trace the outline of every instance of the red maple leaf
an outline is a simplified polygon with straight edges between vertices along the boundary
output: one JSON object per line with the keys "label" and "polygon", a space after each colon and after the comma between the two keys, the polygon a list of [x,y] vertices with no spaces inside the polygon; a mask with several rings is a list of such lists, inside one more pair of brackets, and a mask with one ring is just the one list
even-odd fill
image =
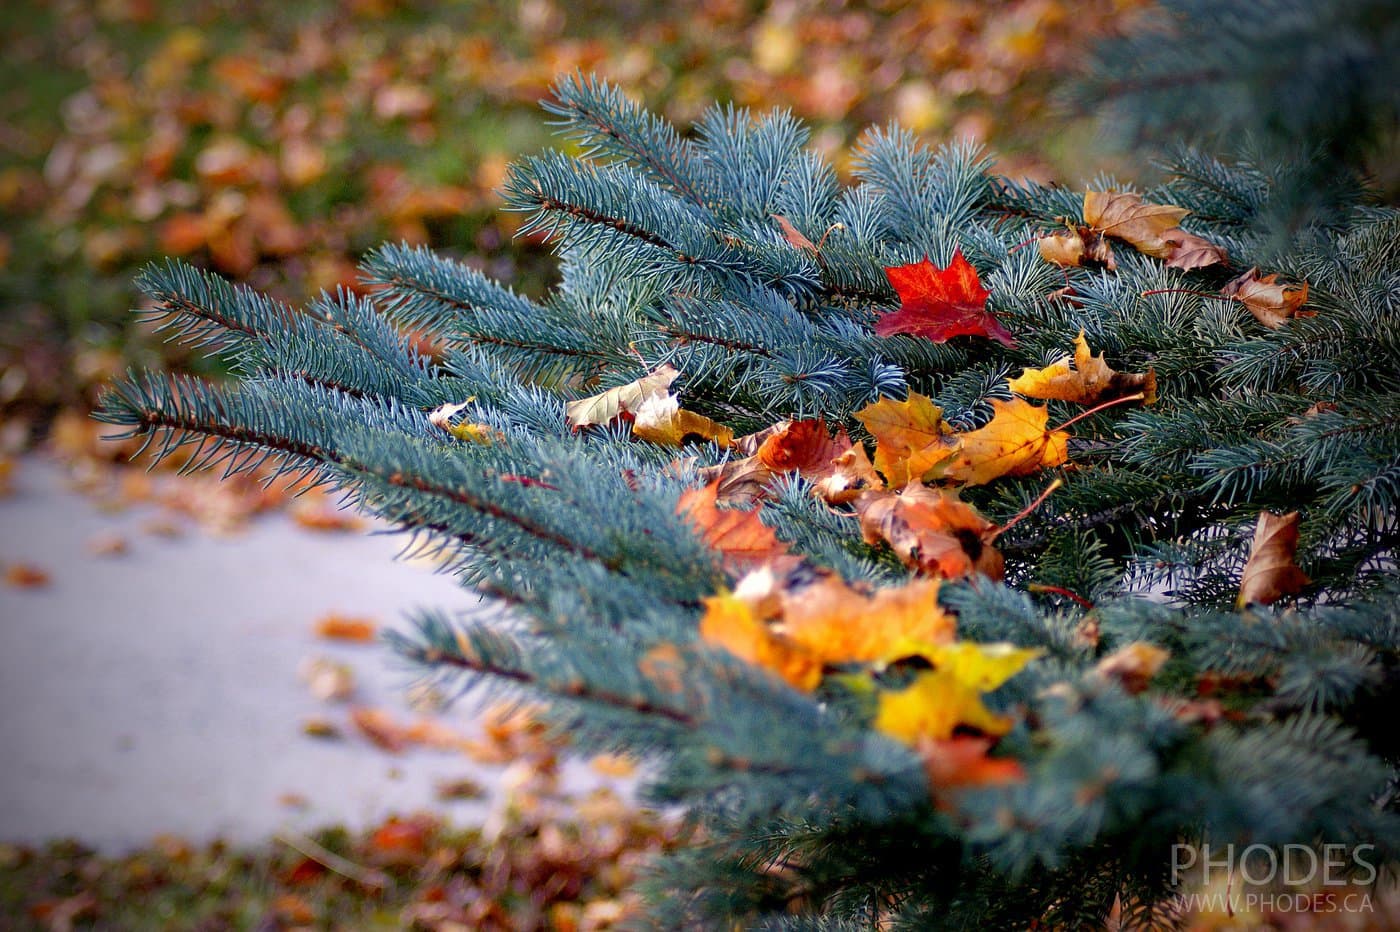
{"label": "red maple leaf", "polygon": [[886,275],[901,299],[900,309],[882,316],[875,322],[875,333],[880,336],[899,334],[924,337],[936,343],[942,343],[955,336],[976,335],[998,340],[1009,347],[1015,347],[1016,340],[985,307],[990,292],[983,287],[974,268],[957,249],[948,267],[939,270],[927,257],[920,262],[885,268]]}

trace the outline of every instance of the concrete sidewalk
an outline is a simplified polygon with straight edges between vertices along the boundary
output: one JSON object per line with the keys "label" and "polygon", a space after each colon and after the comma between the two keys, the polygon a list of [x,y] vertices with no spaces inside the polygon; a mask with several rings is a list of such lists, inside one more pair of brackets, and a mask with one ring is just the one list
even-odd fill
{"label": "concrete sidewalk", "polygon": [[[60,467],[31,456],[20,462],[13,495],[0,501],[0,564],[31,563],[49,572],[51,584],[30,590],[0,585],[0,840],[32,842],[67,835],[112,851],[145,842],[158,833],[253,842],[284,826],[306,829],[327,823],[368,824],[391,812],[430,807],[467,822],[485,817],[490,801],[439,803],[433,789],[438,780],[468,777],[489,786],[501,773],[458,754],[418,750],[394,756],[372,746],[346,723],[346,708],[315,699],[297,673],[306,656],[326,656],[351,664],[357,683],[356,703],[412,718],[404,693],[413,678],[382,644],[336,643],[314,637],[313,621],[332,610],[402,627],[404,611],[416,606],[488,610],[450,579],[418,564],[394,562],[403,538],[354,533],[312,534],[280,514],[260,518],[234,536],[214,537],[195,530],[173,540],[142,532],[149,507],[111,516],[65,485]],[[300,729],[311,717],[331,718],[347,733],[344,741],[317,740]],[[119,534],[130,543],[124,555],[94,556],[86,547],[94,534]],[[583,764],[571,764],[565,774],[566,789],[581,790],[599,782]],[[470,732],[468,708],[447,713],[452,726]]]}

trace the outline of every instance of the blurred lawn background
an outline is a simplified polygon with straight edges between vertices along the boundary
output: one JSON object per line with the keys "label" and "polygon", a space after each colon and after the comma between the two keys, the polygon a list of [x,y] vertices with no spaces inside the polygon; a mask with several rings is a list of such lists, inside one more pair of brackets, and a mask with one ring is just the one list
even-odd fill
{"label": "blurred lawn background", "polygon": [[8,0],[0,17],[0,356],[0,405],[10,450],[39,438],[57,412],[90,406],[101,383],[131,364],[202,368],[202,361],[165,344],[129,312],[140,301],[130,282],[142,263],[176,255],[299,304],[323,288],[356,287],[355,262],[365,250],[386,239],[429,244],[535,295],[548,288],[553,264],[540,244],[513,240],[516,218],[499,212],[496,191],[511,158],[555,143],[538,102],[557,75],[579,68],[606,76],[684,127],[716,99],[758,109],[788,107],[811,124],[814,143],[846,171],[851,145],[867,125],[895,119],[933,143],[970,136],[996,149],[1004,173],[1078,183],[1111,163],[1094,145],[1089,123],[1057,112],[1052,96],[1093,41],[1129,25],[1148,0],[926,0],[917,3],[707,0],[686,3],[604,0],[493,2],[457,0]]}

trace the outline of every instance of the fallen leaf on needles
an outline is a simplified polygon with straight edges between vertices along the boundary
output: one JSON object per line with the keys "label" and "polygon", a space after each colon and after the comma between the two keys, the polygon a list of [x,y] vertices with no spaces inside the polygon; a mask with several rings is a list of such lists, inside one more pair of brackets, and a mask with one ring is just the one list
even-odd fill
{"label": "fallen leaf on needles", "polygon": [[1229,262],[1228,252],[1224,248],[1178,228],[1165,234],[1165,238],[1172,245],[1164,263],[1169,267],[1188,270]]}
{"label": "fallen leaf on needles", "polygon": [[677,513],[688,520],[709,547],[721,554],[725,568],[737,575],[752,567],[773,561],[781,565],[795,563],[800,559],[789,554],[788,545],[778,539],[775,532],[759,519],[759,509],[718,508],[719,483],[717,479],[704,487],[690,489],[682,494],[677,506]]}
{"label": "fallen leaf on needles", "polygon": [[757,457],[752,455],[738,459],[730,459],[716,465],[699,469],[698,474],[703,482],[717,484],[717,504],[724,506],[750,507],[760,501],[767,493],[767,486],[774,474]]}
{"label": "fallen leaf on needles", "polygon": [[1116,270],[1116,263],[1111,246],[1103,234],[1087,226],[1078,226],[1066,233],[1048,235],[1037,240],[1037,247],[1042,257],[1050,262],[1063,267],[1099,267]]}
{"label": "fallen leaf on needles", "polygon": [[34,589],[48,587],[51,582],[50,574],[43,569],[32,564],[22,563],[13,563],[6,566],[4,573],[4,580],[7,585],[20,589]]}
{"label": "fallen leaf on needles", "polygon": [[982,285],[975,269],[958,249],[947,268],[939,269],[927,258],[915,263],[885,268],[889,282],[899,295],[901,306],[897,311],[884,314],[875,323],[875,333],[881,337],[901,334],[923,337],[939,344],[959,335],[974,335],[994,339],[1009,347],[1017,345],[1015,339],[985,306],[990,293]]}
{"label": "fallen leaf on needles", "polygon": [[1011,719],[993,713],[981,702],[981,694],[997,688],[1038,655],[1037,651],[1018,648],[1007,644],[979,644],[960,642],[940,647],[929,659],[936,665],[933,670],[919,673],[907,688],[881,692],[874,724],[876,730],[911,745],[925,739],[946,740],[952,737],[954,729],[961,726],[975,729],[989,735],[1002,735],[1011,728]]}
{"label": "fallen leaf on needles", "polygon": [[834,575],[784,596],[777,631],[826,664],[889,662],[926,651],[929,646],[952,642],[955,632],[956,620],[938,606],[939,581],[919,578],[903,585],[878,589],[869,595],[858,591]]}
{"label": "fallen leaf on needles", "polygon": [[1025,397],[1046,400],[1053,399],[1091,405],[1141,392],[1145,395],[1143,404],[1152,404],[1156,399],[1155,373],[1151,370],[1142,374],[1118,372],[1107,366],[1103,354],[1092,355],[1082,329],[1076,337],[1072,368],[1069,355],[1041,369],[1025,369],[1021,376],[1008,380],[1009,389]]}
{"label": "fallen leaf on needles", "polygon": [[1261,324],[1272,329],[1277,329],[1294,316],[1310,316],[1300,312],[1308,297],[1308,286],[1306,282],[1297,285],[1277,282],[1277,273],[1261,276],[1257,267],[1252,267],[1225,285],[1221,291],[1222,295],[1233,298],[1244,304]]}
{"label": "fallen leaf on needles", "polygon": [[1170,655],[1168,651],[1147,642],[1136,641],[1119,648],[1098,662],[1095,667],[1095,674],[1104,679],[1118,681],[1128,693],[1137,694],[1145,691],[1150,681],[1166,662]]}
{"label": "fallen leaf on needles", "polygon": [[785,421],[781,428],[767,437],[759,447],[756,454],[760,462],[775,474],[797,472],[810,480],[817,481],[831,473],[833,460],[852,446],[843,430],[832,438],[824,419]]}
{"label": "fallen leaf on needles", "polygon": [[937,467],[936,474],[940,477],[972,485],[983,484],[1005,475],[1028,475],[1040,469],[1060,465],[1068,461],[1068,433],[1061,430],[1047,430],[1048,409],[1034,406],[1021,399],[991,399],[994,417],[982,428],[958,435],[959,447],[953,457]]}
{"label": "fallen leaf on needles", "polygon": [[1237,604],[1240,608],[1250,604],[1270,604],[1285,596],[1295,594],[1312,581],[1296,564],[1295,558],[1299,537],[1298,527],[1299,512],[1291,512],[1282,516],[1266,511],[1260,511],[1249,557],[1243,569]]}
{"label": "fallen leaf on needles", "polygon": [[1130,244],[1142,253],[1164,259],[1169,257],[1175,245],[1169,239],[1168,234],[1177,230],[1180,222],[1191,211],[1175,206],[1144,203],[1140,195],[1127,192],[1092,192],[1085,193],[1083,211],[1085,223],[1094,230]]}
{"label": "fallen leaf on needles", "polygon": [[376,622],[366,618],[347,616],[336,613],[329,613],[316,620],[314,631],[318,637],[329,639],[359,642],[369,642],[374,640],[377,629]]}
{"label": "fallen leaf on needles", "polygon": [[832,473],[814,484],[814,494],[831,504],[837,504],[855,501],[865,492],[884,490],[885,484],[865,452],[864,447],[856,443],[833,460]]}
{"label": "fallen leaf on needles", "polygon": [[806,648],[771,630],[749,602],[732,594],[725,594],[704,599],[705,613],[701,620],[699,632],[702,639],[749,663],[769,670],[797,689],[811,692],[821,680],[822,663],[819,657]]}
{"label": "fallen leaf on needles", "polygon": [[912,482],[923,480],[936,467],[952,456],[957,448],[957,439],[942,419],[942,410],[928,398],[911,391],[905,401],[882,398],[858,411],[855,415],[876,440],[874,468],[881,473],[891,488],[901,488]]}
{"label": "fallen leaf on needles", "polygon": [[913,483],[898,492],[870,492],[857,499],[855,506],[864,540],[869,544],[887,543],[905,565],[931,575],[952,579],[979,573],[998,580],[1004,576],[1004,563],[1001,555],[991,544],[1000,529],[959,498],[953,490],[931,488],[918,483]]}
{"label": "fallen leaf on needles", "polygon": [[624,414],[634,414],[648,398],[667,395],[670,386],[681,373],[669,364],[663,364],[651,373],[625,385],[615,387],[599,394],[567,403],[565,410],[568,422],[574,430],[592,426],[609,424]]}
{"label": "fallen leaf on needles", "polygon": [[930,783],[935,790],[1014,783],[1024,779],[1024,770],[1016,759],[988,757],[988,752],[994,743],[993,738],[983,736],[960,735],[942,740],[920,737],[913,746],[922,760]]}
{"label": "fallen leaf on needles", "polygon": [[498,431],[485,424],[475,423],[453,423],[452,418],[472,404],[473,398],[461,403],[441,405],[428,414],[429,422],[459,440],[472,443],[487,445],[504,440],[504,436]]}
{"label": "fallen leaf on needles", "polygon": [[729,447],[735,438],[731,429],[695,412],[681,409],[676,398],[667,394],[656,394],[645,397],[633,412],[632,435],[642,440],[668,446],[680,446],[689,440],[711,441],[722,447]]}
{"label": "fallen leaf on needles", "polygon": [[795,227],[787,217],[775,213],[772,218],[777,222],[785,240],[794,247],[808,251],[815,254],[819,251],[817,245]]}

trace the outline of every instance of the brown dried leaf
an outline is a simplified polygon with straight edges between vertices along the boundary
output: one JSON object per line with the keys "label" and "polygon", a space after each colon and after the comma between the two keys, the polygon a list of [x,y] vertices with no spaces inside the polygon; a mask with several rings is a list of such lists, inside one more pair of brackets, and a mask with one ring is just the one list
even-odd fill
{"label": "brown dried leaf", "polygon": [[1277,282],[1278,274],[1260,276],[1257,267],[1252,267],[1225,285],[1221,291],[1223,295],[1234,298],[1244,304],[1261,324],[1272,329],[1278,329],[1288,320],[1296,316],[1310,316],[1299,311],[1308,297],[1308,283],[1297,285]]}
{"label": "brown dried leaf", "polygon": [[1299,536],[1298,530],[1299,512],[1291,512],[1281,516],[1262,510],[1259,517],[1249,557],[1242,572],[1240,590],[1236,604],[1241,608],[1249,604],[1270,604],[1287,595],[1295,594],[1312,581],[1294,562]]}
{"label": "brown dried leaf", "polygon": [[1138,641],[1126,645],[1099,661],[1095,668],[1095,673],[1102,678],[1119,682],[1129,694],[1143,693],[1148,684],[1169,658],[1169,652],[1150,643]]}
{"label": "brown dried leaf", "polygon": [[1165,238],[1173,245],[1166,259],[1166,266],[1185,270],[1189,270],[1229,262],[1227,250],[1200,237],[1180,229],[1167,232]]}
{"label": "brown dried leaf", "polygon": [[669,387],[681,373],[669,364],[663,364],[654,371],[630,383],[610,389],[597,395],[569,402],[566,406],[566,416],[571,427],[576,430],[591,426],[608,424],[624,414],[634,414],[649,397],[668,395]]}
{"label": "brown dried leaf", "polygon": [[1084,200],[1084,219],[1086,224],[1104,235],[1125,241],[1145,254],[1164,259],[1169,257],[1175,244],[1166,234],[1177,229],[1181,220],[1191,212],[1187,209],[1169,205],[1145,204],[1139,194],[1124,192],[1091,192],[1086,193]]}
{"label": "brown dried leaf", "polygon": [[959,500],[955,492],[913,483],[898,492],[868,492],[857,499],[855,506],[864,539],[869,544],[887,543],[904,564],[934,576],[956,578],[981,573],[993,579],[1001,579],[1004,574],[1003,558],[991,544],[999,528],[984,518],[971,506]]}

